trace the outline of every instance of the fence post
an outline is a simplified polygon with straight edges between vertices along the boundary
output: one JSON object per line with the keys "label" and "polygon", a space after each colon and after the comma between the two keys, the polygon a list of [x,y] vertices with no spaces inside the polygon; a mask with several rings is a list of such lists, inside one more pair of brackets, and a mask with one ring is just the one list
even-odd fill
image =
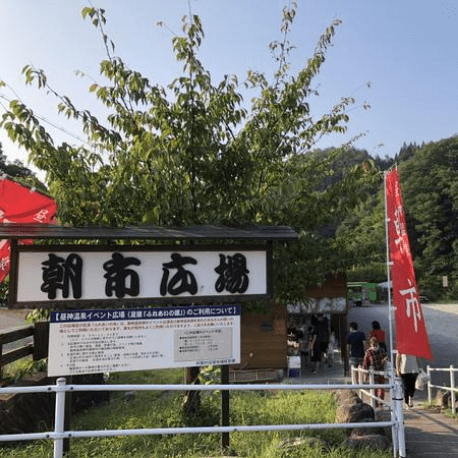
{"label": "fence post", "polygon": [[[221,393],[221,426],[230,426],[230,418],[229,395],[229,390],[222,390]],[[221,365],[221,384],[229,384],[229,365]],[[222,449],[228,451],[230,444],[230,437],[229,432],[224,432],[221,437],[221,441]]]}
{"label": "fence post", "polygon": [[394,380],[394,384],[392,393],[392,402],[394,419],[396,422],[395,428],[397,432],[398,445],[399,455],[400,458],[406,458],[405,435],[404,425],[403,410],[403,390],[402,383],[400,378],[396,377]]}
{"label": "fence post", "polygon": [[350,365],[351,378],[351,382],[353,386],[354,385],[356,384],[356,380],[355,367],[352,365]]}
{"label": "fence post", "polygon": [[[362,380],[363,374],[363,370],[361,365],[359,365],[357,369],[358,379],[358,385],[362,385],[363,384]],[[361,388],[359,391],[359,396],[361,399],[363,395],[362,390]]]}
{"label": "fence post", "polygon": [[[371,407],[375,410],[376,403],[375,398],[375,389],[373,388],[370,389],[371,398],[370,403],[371,403]],[[374,367],[372,366],[370,366],[369,371],[369,377],[370,383],[371,385],[375,383]]]}
{"label": "fence post", "polygon": [[428,394],[428,404],[431,404],[432,400],[432,396],[431,379],[431,374],[430,365],[427,365],[427,373],[429,377],[428,378],[427,386]]}
{"label": "fence post", "polygon": [[455,399],[456,398],[455,393],[455,379],[454,366],[452,365],[450,365],[450,371],[451,391],[451,401],[452,413],[455,414],[456,414],[456,410]]}
{"label": "fence post", "polygon": [[1,363],[2,358],[3,354],[3,345],[4,344],[0,343],[0,382],[3,381],[3,365]]}
{"label": "fence post", "polygon": [[[390,415],[392,421],[397,422],[395,409],[394,400],[396,397],[394,389],[394,381],[395,377],[394,368],[389,368],[391,369],[388,376],[391,387],[390,388],[390,396],[391,400]],[[398,432],[397,423],[391,428],[392,432],[393,456],[394,458],[398,458],[398,451],[399,447]]]}
{"label": "fence post", "polygon": [[[65,403],[65,396],[66,392],[58,390],[56,393],[55,418],[55,434],[64,433],[64,425]],[[62,458],[63,454],[63,438],[54,438],[54,458]],[[63,387],[66,383],[66,379],[62,377],[57,379],[56,383],[58,387]]]}

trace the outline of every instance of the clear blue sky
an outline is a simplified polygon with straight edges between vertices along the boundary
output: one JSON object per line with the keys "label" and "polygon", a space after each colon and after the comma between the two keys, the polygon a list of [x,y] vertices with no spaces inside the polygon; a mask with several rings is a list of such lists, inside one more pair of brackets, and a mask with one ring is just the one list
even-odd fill
{"label": "clear blue sky", "polygon": [[[342,20],[322,71],[315,81],[320,95],[310,101],[314,113],[318,115],[326,112],[343,97],[353,95],[357,100],[357,107],[351,111],[348,135],[323,138],[318,147],[337,146],[356,134],[365,133],[354,145],[381,156],[396,154],[404,142],[427,142],[449,137],[458,132],[458,3],[432,0],[299,0],[298,12],[290,38],[296,47],[292,57],[292,74],[301,68],[312,55],[319,36],[334,19]],[[270,75],[275,67],[268,48],[269,42],[282,38],[279,30],[283,0],[189,0],[93,0],[92,5],[106,8],[107,32],[116,44],[116,51],[131,67],[144,73],[151,81],[166,86],[178,73],[180,68],[174,60],[171,44],[172,31],[179,34],[181,30],[181,19],[190,9],[202,19],[206,37],[201,50],[201,59],[210,71],[215,82],[224,74],[236,74],[241,82],[248,69],[263,71]],[[24,65],[32,64],[47,71],[50,83],[57,91],[70,97],[77,106],[101,113],[87,89],[93,80],[74,76],[77,69],[98,81],[99,63],[105,56],[102,41],[90,21],[81,19],[81,9],[91,4],[82,0],[4,0],[0,7],[0,78],[8,83],[8,87],[0,89],[0,95],[9,99],[17,97],[13,91],[39,115],[77,136],[81,135],[76,125],[70,124],[55,112],[56,100],[24,85],[21,70]],[[27,156],[8,141],[4,132],[0,132],[0,141],[9,160],[18,158],[27,164]],[[51,131],[59,141],[78,142],[73,137],[51,127]],[[360,107],[366,101],[373,107],[366,111]],[[167,26],[161,28],[156,25],[160,20]]]}

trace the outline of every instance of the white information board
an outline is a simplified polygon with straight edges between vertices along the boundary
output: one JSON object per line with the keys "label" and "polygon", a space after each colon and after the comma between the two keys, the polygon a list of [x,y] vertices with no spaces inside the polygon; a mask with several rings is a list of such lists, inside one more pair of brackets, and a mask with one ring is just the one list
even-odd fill
{"label": "white information board", "polygon": [[233,364],[240,363],[240,305],[213,305],[211,306],[179,306],[159,308],[67,311],[52,312],[50,323],[48,376],[58,376],[110,372],[119,372],[165,368]]}
{"label": "white information board", "polygon": [[119,247],[111,251],[94,251],[97,246],[86,246],[74,251],[63,251],[59,246],[47,247],[38,246],[19,246],[16,303],[38,302],[46,306],[46,302],[65,301],[108,301],[116,299],[151,299],[150,303],[155,303],[156,299],[219,297],[268,295],[267,266],[268,258],[265,245],[239,250],[229,250],[227,246],[199,251],[194,250],[166,251],[157,250],[149,251],[150,247],[140,247],[134,251]]}

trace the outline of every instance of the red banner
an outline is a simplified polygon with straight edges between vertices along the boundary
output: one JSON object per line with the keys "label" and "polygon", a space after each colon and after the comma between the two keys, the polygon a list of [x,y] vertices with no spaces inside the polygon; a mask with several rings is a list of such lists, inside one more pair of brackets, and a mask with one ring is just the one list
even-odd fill
{"label": "red banner", "polygon": [[[0,224],[7,223],[49,223],[55,217],[57,206],[53,199],[7,178],[0,178]],[[9,272],[10,264],[10,252],[11,248],[9,240],[2,240],[0,243],[0,281],[1,283]],[[31,244],[32,240],[21,240],[20,243],[25,244]]]}
{"label": "red banner", "polygon": [[406,226],[398,173],[396,169],[386,174],[386,194],[389,242],[391,266],[391,274],[393,289],[393,301],[395,308],[396,338],[396,346],[399,353],[411,355],[430,360],[433,359],[420,302]]}

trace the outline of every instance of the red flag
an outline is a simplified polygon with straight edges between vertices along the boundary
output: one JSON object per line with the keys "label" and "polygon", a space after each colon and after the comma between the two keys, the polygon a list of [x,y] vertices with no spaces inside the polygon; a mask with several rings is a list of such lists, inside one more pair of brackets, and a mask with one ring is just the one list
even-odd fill
{"label": "red flag", "polygon": [[[56,214],[57,206],[53,199],[7,178],[0,178],[0,224],[7,223],[48,223],[54,219]],[[9,240],[2,240],[0,243],[0,281],[1,283],[9,272],[11,246]],[[21,240],[20,243],[25,244],[31,244],[32,240]]]}
{"label": "red flag", "polygon": [[415,276],[408,237],[405,223],[405,219],[398,173],[396,169],[386,174],[386,194],[388,225],[388,230],[391,264],[391,273],[393,288],[393,300],[395,307],[396,339],[399,353],[411,355],[432,360],[432,353],[426,329]]}

